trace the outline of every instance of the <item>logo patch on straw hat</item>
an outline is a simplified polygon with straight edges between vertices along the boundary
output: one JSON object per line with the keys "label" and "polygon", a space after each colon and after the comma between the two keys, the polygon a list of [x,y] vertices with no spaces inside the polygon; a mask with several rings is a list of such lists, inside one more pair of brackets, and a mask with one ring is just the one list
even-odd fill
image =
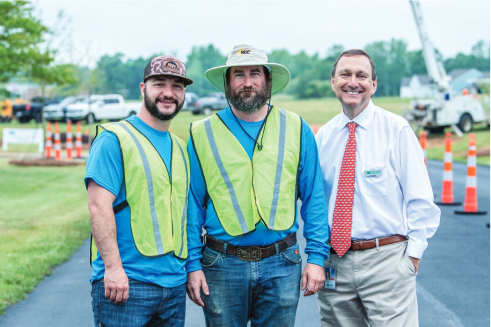
{"label": "logo patch on straw hat", "polygon": [[175,62],[170,60],[168,61],[163,61],[162,64],[162,71],[165,72],[171,72],[178,75],[181,75],[180,69],[178,64]]}
{"label": "logo patch on straw hat", "polygon": [[252,52],[251,51],[250,49],[242,49],[238,51],[237,54],[240,55],[248,55]]}

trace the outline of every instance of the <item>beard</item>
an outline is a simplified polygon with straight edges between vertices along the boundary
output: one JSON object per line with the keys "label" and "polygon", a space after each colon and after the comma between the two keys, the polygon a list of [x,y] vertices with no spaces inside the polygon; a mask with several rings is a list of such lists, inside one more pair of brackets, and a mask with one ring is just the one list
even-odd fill
{"label": "beard", "polygon": [[[260,90],[254,87],[243,87],[237,90],[233,90],[228,84],[225,91],[226,97],[233,107],[239,111],[249,113],[258,111],[261,108],[266,104],[268,99],[270,99],[271,95],[271,83],[269,81],[262,85]],[[255,91],[255,96],[244,97],[241,93],[246,92],[246,91],[250,92]]]}
{"label": "beard", "polygon": [[[150,114],[154,117],[162,121],[168,121],[172,119],[176,116],[183,106],[184,100],[180,103],[173,97],[164,97],[156,98],[154,101],[150,99],[147,93],[145,87],[144,94],[144,103],[145,107]],[[160,112],[157,105],[158,101],[163,102],[165,100],[171,100],[176,104],[176,108],[173,113],[168,114],[164,114]]]}

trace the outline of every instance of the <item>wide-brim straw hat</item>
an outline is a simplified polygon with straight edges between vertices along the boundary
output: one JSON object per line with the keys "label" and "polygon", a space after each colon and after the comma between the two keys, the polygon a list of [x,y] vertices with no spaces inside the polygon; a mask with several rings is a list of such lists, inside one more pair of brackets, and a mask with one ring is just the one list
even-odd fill
{"label": "wide-brim straw hat", "polygon": [[244,66],[251,66],[262,65],[268,68],[271,72],[272,84],[271,95],[276,94],[286,87],[290,79],[290,73],[286,67],[280,64],[268,62],[268,57],[264,51],[254,46],[244,44],[235,46],[229,55],[226,65],[216,67],[209,69],[205,72],[205,75],[212,84],[218,89],[223,92],[225,92],[225,85],[224,80],[227,69],[231,67]]}

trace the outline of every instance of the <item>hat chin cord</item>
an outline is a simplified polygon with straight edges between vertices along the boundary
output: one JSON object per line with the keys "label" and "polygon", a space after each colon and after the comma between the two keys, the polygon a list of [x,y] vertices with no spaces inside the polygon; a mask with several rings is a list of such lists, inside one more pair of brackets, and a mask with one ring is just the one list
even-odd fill
{"label": "hat chin cord", "polygon": [[[242,125],[238,120],[227,97],[226,98],[227,103],[230,108],[233,115],[238,124],[246,135],[255,142],[255,145],[259,151],[262,150],[263,146],[263,139],[266,126],[267,119],[271,111],[272,107],[271,103],[272,93],[272,86],[270,89],[269,104],[267,100],[268,107],[268,111],[263,123],[261,130],[262,133],[260,143],[258,143],[256,139],[255,139],[246,131],[245,130]],[[224,88],[226,91],[227,89],[226,80],[225,75],[227,70],[225,70],[223,78]],[[270,82],[272,82],[272,72],[269,73],[271,73],[270,78]]]}

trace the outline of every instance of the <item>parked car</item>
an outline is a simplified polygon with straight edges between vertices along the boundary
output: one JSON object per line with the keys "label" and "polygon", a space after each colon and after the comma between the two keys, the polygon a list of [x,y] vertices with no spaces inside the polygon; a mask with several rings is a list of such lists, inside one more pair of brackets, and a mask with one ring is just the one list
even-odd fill
{"label": "parked car", "polygon": [[126,103],[123,97],[118,94],[113,94],[109,95],[94,95],[90,96],[90,101],[80,102],[68,105],[66,112],[66,118],[74,121],[85,120],[90,124],[103,119],[116,120],[124,119],[125,118],[138,113],[141,107],[141,102],[131,103]]}
{"label": "parked car", "polygon": [[199,110],[199,108],[198,101],[199,97],[196,93],[190,92],[186,92],[185,95],[185,99],[183,107],[180,109],[183,111],[191,111],[193,112]]}
{"label": "parked car", "polygon": [[220,110],[228,107],[228,103],[226,99],[225,94],[220,92],[212,92],[207,97],[203,97],[199,98],[198,103],[198,108],[192,111],[193,114],[198,114],[202,113],[206,115],[210,115],[213,110]]}
{"label": "parked car", "polygon": [[67,106],[74,103],[79,102],[86,102],[88,97],[75,97],[71,96],[63,99],[60,103],[47,105],[44,109],[43,112],[45,120],[52,122],[58,121],[63,122],[67,121],[66,114]]}
{"label": "parked car", "polygon": [[30,103],[22,103],[13,105],[13,114],[17,119],[21,123],[26,123],[34,119],[37,123],[41,122],[43,117],[42,112],[43,106],[59,103],[61,102],[62,98],[58,97],[52,97],[54,98],[46,97],[45,98],[39,97],[32,98]]}

